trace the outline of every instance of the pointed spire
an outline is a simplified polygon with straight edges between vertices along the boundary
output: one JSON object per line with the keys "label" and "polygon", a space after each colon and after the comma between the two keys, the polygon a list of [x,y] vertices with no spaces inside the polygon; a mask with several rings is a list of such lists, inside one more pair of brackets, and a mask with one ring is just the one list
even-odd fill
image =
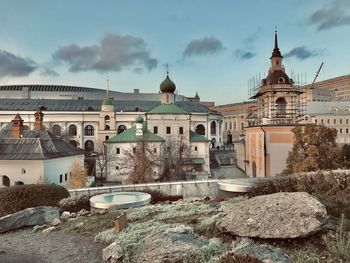
{"label": "pointed spire", "polygon": [[275,30],[274,46],[274,47],[271,58],[276,57],[284,58],[282,57],[284,56],[282,56],[278,46],[278,39],[277,30]]}

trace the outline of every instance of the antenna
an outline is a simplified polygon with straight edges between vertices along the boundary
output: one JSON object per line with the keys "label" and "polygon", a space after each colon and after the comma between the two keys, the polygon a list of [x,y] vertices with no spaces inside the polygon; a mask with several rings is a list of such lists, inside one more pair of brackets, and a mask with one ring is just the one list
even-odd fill
{"label": "antenna", "polygon": [[107,91],[106,95],[108,98],[109,94],[109,74],[107,74]]}
{"label": "antenna", "polygon": [[318,77],[324,63],[322,62],[318,70],[312,83],[310,89],[313,89],[314,84],[317,78]]}

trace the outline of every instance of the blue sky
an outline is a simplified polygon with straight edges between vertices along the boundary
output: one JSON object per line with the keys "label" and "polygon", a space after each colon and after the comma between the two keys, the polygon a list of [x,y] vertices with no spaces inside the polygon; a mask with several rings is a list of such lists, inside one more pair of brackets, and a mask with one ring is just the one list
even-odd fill
{"label": "blue sky", "polygon": [[321,62],[325,63],[318,80],[350,74],[350,0],[235,0],[145,0],[141,1],[131,0],[126,1],[52,0],[0,0],[0,84],[52,84],[73,85],[104,88],[108,74],[112,90],[129,92],[137,88],[142,92],[158,92],[160,82],[165,78],[165,65],[169,64],[170,75],[182,95],[192,96],[197,90],[202,100],[223,104],[245,100],[248,96],[248,82],[252,77],[266,74],[273,45],[274,30],[277,26],[281,52],[285,56],[284,63],[288,75],[293,70],[295,79],[299,78],[311,82]]}

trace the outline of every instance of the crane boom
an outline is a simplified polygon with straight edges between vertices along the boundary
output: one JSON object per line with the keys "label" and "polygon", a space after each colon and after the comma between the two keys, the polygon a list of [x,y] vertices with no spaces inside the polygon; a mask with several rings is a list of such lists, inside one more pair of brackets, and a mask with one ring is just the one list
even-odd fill
{"label": "crane boom", "polygon": [[313,89],[314,84],[317,78],[318,77],[324,63],[322,62],[318,70],[312,83],[310,89]]}

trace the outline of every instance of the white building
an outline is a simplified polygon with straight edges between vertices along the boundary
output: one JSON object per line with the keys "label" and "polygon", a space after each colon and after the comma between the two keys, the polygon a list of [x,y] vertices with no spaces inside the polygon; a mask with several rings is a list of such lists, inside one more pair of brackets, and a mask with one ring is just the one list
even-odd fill
{"label": "white building", "polygon": [[52,183],[60,185],[64,185],[69,178],[70,170],[74,160],[78,160],[83,166],[84,158],[84,152],[58,138],[49,132],[43,130],[41,123],[43,115],[41,112],[36,112],[35,130],[28,130],[24,129],[23,122],[19,114],[0,132],[0,186],[8,186],[13,185],[17,182],[21,182],[25,184],[35,184],[39,182],[43,182]]}

